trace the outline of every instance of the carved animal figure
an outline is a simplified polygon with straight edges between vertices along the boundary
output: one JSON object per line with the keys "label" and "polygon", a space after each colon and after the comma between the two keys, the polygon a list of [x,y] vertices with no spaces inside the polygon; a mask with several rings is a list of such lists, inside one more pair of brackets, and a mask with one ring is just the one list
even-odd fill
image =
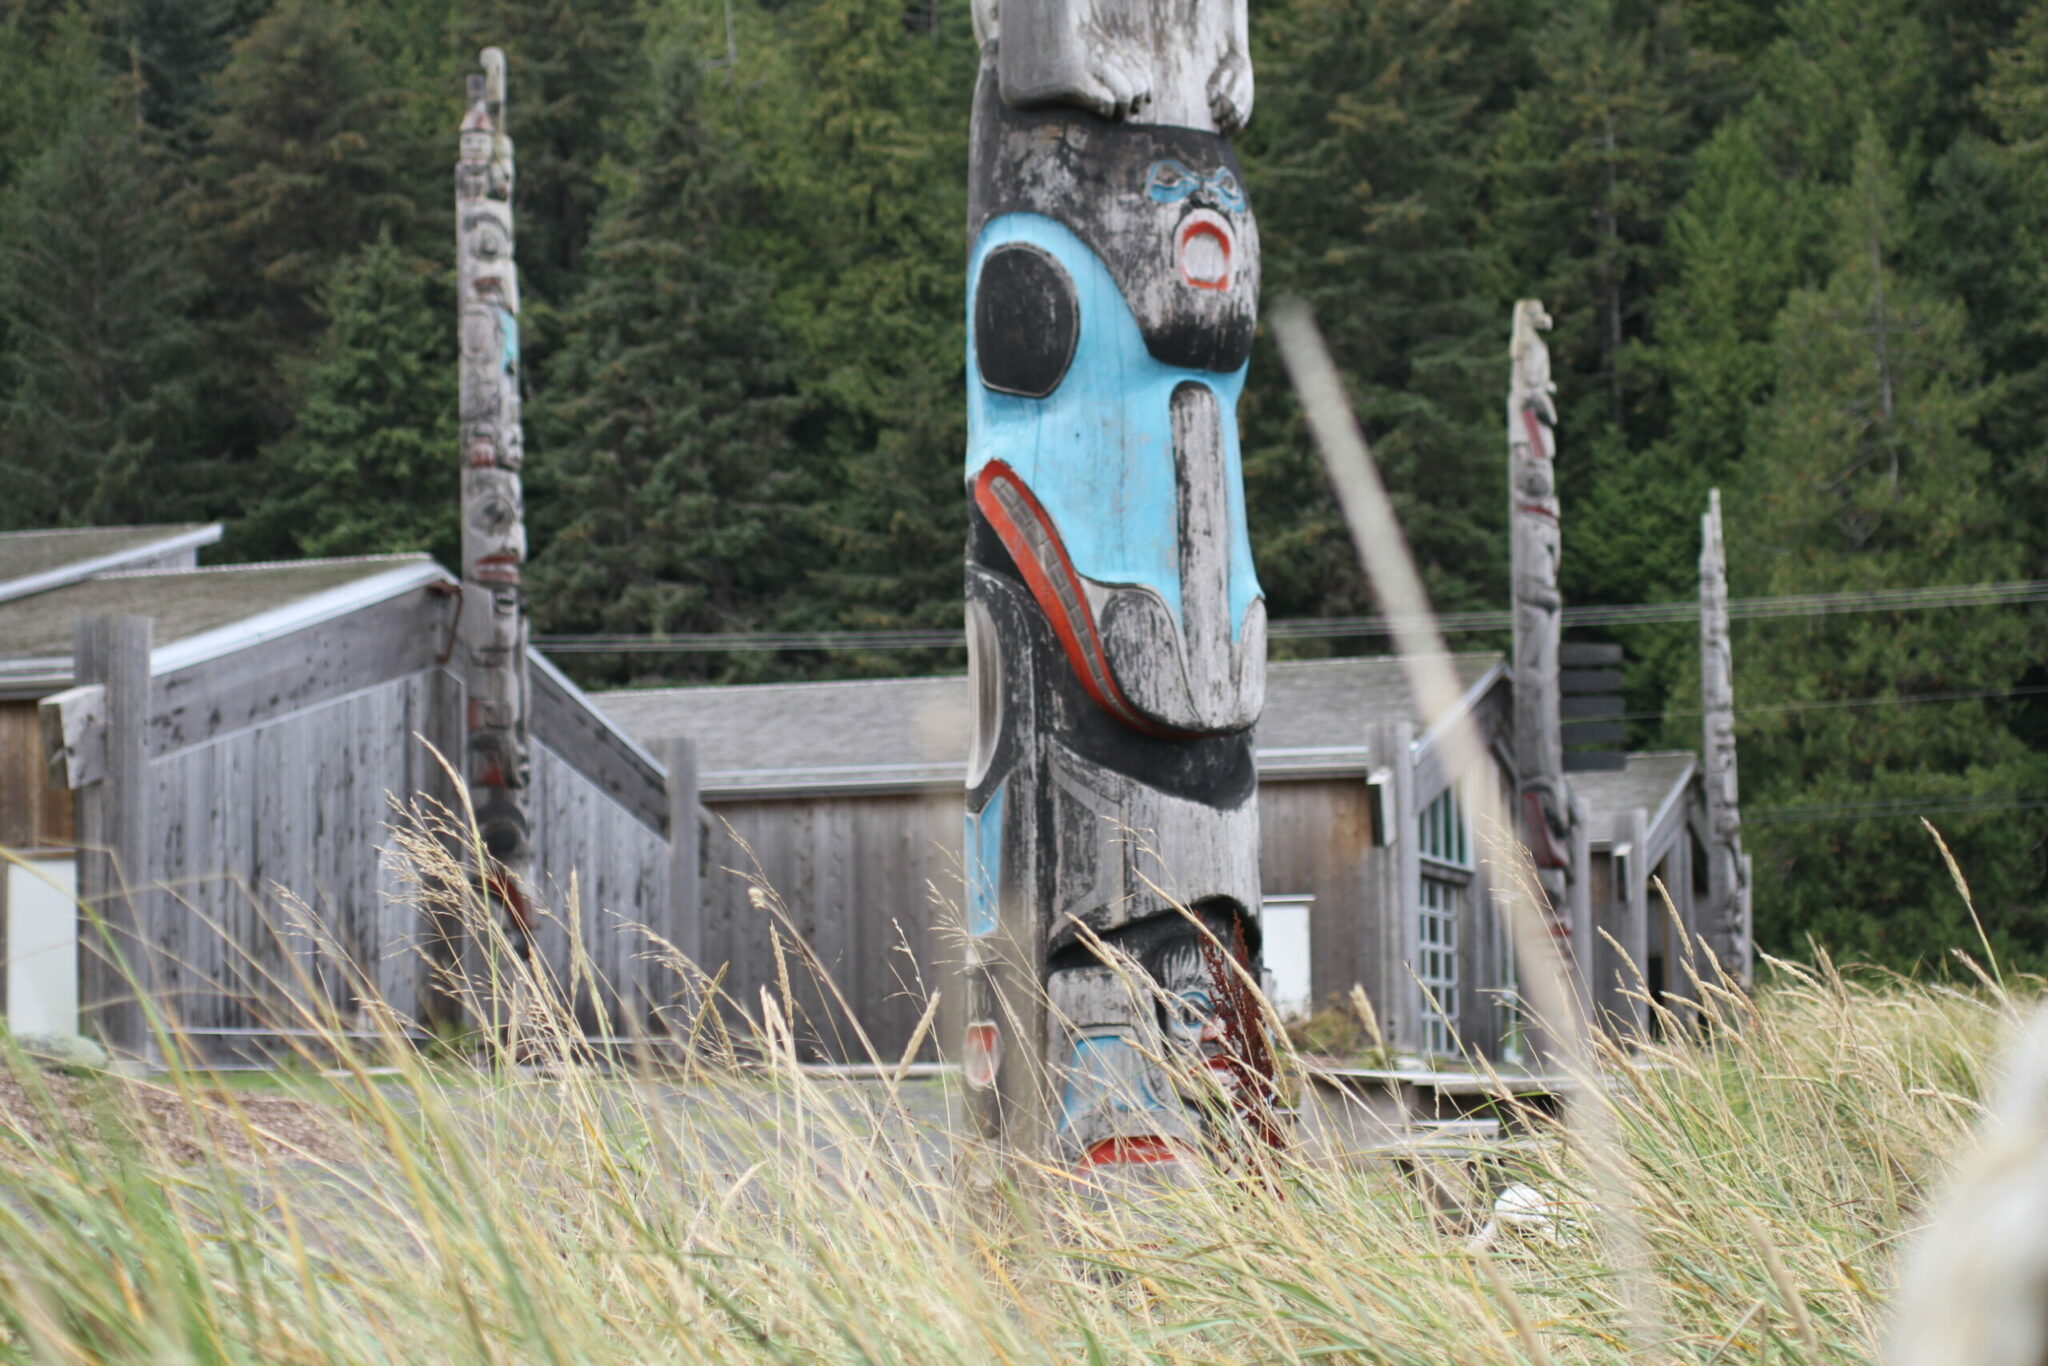
{"label": "carved animal figure", "polygon": [[[1263,705],[1266,611],[1250,558],[1235,414],[1256,321],[1258,236],[1236,160],[1220,131],[1240,124],[1251,103],[1241,4],[1110,5],[1104,0],[1012,0],[980,11],[987,40],[974,111],[970,197],[967,595],[974,720],[968,799],[969,1075],[984,1132],[1027,1147],[1051,1147],[1078,1164],[1157,1163],[1205,1140],[1215,1098],[1261,1106],[1271,1077],[1257,1007],[1242,986],[1258,952],[1257,812],[1250,729]],[[1230,1080],[1202,1099],[1174,1086],[1174,1073]]]}

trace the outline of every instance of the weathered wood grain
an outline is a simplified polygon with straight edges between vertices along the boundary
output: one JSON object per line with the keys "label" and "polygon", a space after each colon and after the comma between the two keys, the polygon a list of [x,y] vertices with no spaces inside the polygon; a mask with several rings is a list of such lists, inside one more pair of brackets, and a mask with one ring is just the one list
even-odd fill
{"label": "weathered wood grain", "polygon": [[48,782],[43,727],[35,701],[0,701],[0,848],[24,850],[68,847],[74,839],[74,803],[71,791],[51,789]]}
{"label": "weathered wood grain", "polygon": [[260,643],[155,679],[148,748],[153,759],[248,727],[279,719],[396,678],[430,669],[446,645],[456,600],[444,592],[423,588],[272,641]]}
{"label": "weathered wood grain", "polygon": [[146,933],[154,899],[146,891],[153,873],[153,794],[144,740],[150,697],[151,622],[145,617],[97,617],[80,619],[74,631],[74,670],[79,683],[105,688],[107,738],[105,779],[78,794],[79,896],[99,923],[81,928],[79,976],[81,1024],[111,1048],[132,1054],[146,1047],[147,1031],[136,988],[149,989],[152,965]]}

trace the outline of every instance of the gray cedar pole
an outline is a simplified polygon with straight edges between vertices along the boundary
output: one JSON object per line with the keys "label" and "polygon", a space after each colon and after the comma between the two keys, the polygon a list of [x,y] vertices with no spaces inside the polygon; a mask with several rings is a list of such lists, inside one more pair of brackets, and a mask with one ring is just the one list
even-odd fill
{"label": "gray cedar pole", "polygon": [[521,476],[523,461],[518,329],[519,295],[513,237],[514,148],[505,131],[505,58],[500,50],[487,47],[480,56],[486,73],[469,78],[469,106],[461,127],[456,175],[458,302],[460,312],[461,522],[462,603],[459,634],[468,701],[465,771],[485,848],[497,867],[480,870],[525,929],[524,886],[532,858],[526,616],[521,582],[526,551]]}
{"label": "gray cedar pole", "polygon": [[1204,1036],[1258,1123],[1271,1062],[1237,977],[1205,965],[1196,932],[1170,903],[1202,907],[1220,933],[1255,950],[1259,933],[1258,814],[1251,731],[1264,702],[1265,613],[1248,554],[1234,403],[1255,331],[1259,281],[1258,231],[1229,140],[1251,114],[1246,0],[1165,0],[1117,8],[1111,23],[1087,0],[975,0],[974,18],[983,49],[970,135],[967,617],[972,714],[967,802],[967,1028],[962,1054],[975,1127],[1005,1145],[1090,1164],[1202,1141],[1204,1121],[1158,1070],[1160,1013],[1090,950],[1091,934],[1134,956],[1200,1019],[1173,1021],[1176,1048]]}
{"label": "gray cedar pole", "polygon": [[1587,928],[1574,922],[1574,882],[1583,882],[1583,863],[1574,866],[1574,810],[1563,764],[1559,664],[1562,598],[1559,587],[1560,513],[1554,470],[1556,416],[1548,350],[1540,334],[1552,324],[1540,301],[1521,300],[1513,309],[1510,386],[1506,409],[1510,495],[1512,627],[1511,665],[1514,688],[1514,752],[1520,787],[1521,821],[1549,907],[1553,933],[1563,939]]}
{"label": "gray cedar pole", "polygon": [[[703,833],[699,818],[700,798],[697,747],[693,740],[678,737],[665,741],[660,756],[667,769],[669,860],[669,918],[665,931],[674,947],[693,964],[703,965],[703,923],[700,878]],[[657,1004],[667,1004],[672,995],[664,986],[657,990]]]}
{"label": "gray cedar pole", "polygon": [[140,1054],[148,1040],[145,1018],[137,993],[152,981],[145,889],[153,879],[149,767],[146,747],[153,623],[148,618],[99,616],[79,619],[74,630],[74,672],[79,685],[98,684],[106,690],[106,766],[103,778],[77,791],[80,901],[95,913],[105,931],[86,920],[79,933],[79,982],[83,1028],[113,1050]]}
{"label": "gray cedar pole", "polygon": [[1729,974],[1746,987],[1751,979],[1751,892],[1748,861],[1741,844],[1733,686],[1725,555],[1718,488],[1713,490],[1703,519],[1700,565],[1700,612],[1705,806],[1710,842],[1708,852],[1708,924],[1693,928],[1705,931],[1712,948]]}

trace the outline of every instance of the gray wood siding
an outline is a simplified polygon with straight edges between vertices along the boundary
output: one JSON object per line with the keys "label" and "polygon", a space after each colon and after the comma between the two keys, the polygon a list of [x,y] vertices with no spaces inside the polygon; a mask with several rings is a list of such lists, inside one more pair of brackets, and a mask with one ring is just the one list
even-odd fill
{"label": "gray wood siding", "polygon": [[358,1013],[351,963],[401,1015],[415,1016],[422,1000],[421,926],[404,893],[398,862],[387,855],[393,796],[431,789],[438,774],[414,732],[432,732],[433,683],[427,673],[416,673],[179,749],[150,761],[159,889],[150,898],[151,939],[157,950],[157,983],[186,1027],[196,1030],[267,1028],[297,1023],[278,1017],[277,1005],[310,984],[347,1019]]}
{"label": "gray wood siding", "polygon": [[1368,877],[1369,861],[1384,853],[1371,847],[1371,791],[1361,778],[1266,783],[1259,790],[1263,892],[1268,896],[1313,894],[1309,915],[1312,953],[1311,992],[1317,1008],[1358,984],[1385,1010],[1379,999],[1375,895],[1377,880]]}
{"label": "gray wood siding", "polygon": [[597,980],[604,1005],[579,983],[575,994],[579,1019],[586,1032],[641,1037],[651,1026],[650,1012],[672,1001],[678,993],[675,973],[655,960],[660,951],[650,935],[672,943],[675,929],[669,923],[667,840],[546,743],[535,741],[532,753],[535,878],[544,907],[538,939],[544,960],[561,979],[568,971],[571,934],[573,930]]}
{"label": "gray wood siding", "polygon": [[[780,993],[770,926],[800,936],[879,1054],[893,1063],[905,1048],[933,990],[957,1000],[949,985],[962,953],[954,933],[960,904],[964,798],[956,791],[789,800],[723,801],[710,806],[715,828],[707,835],[704,862],[704,965],[711,973],[726,967],[724,989],[749,1019],[759,1019],[761,989]],[[831,994],[793,951],[787,964],[800,1041],[808,1056],[864,1062],[865,1049]],[[771,888],[787,911],[787,926],[754,905],[747,892],[755,879]],[[950,1034],[937,1028],[919,1054],[929,1060]]]}

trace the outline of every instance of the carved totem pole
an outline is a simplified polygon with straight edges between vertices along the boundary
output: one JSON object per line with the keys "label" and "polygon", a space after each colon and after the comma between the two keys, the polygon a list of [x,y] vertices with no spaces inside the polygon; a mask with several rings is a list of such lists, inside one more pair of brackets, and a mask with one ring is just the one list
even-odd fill
{"label": "carved totem pole", "polygon": [[505,132],[506,66],[502,51],[489,47],[480,55],[485,74],[469,77],[469,106],[460,131],[456,184],[460,375],[462,596],[458,632],[468,694],[466,775],[484,848],[493,866],[478,870],[486,888],[503,903],[520,932],[531,928],[521,880],[530,864],[527,632],[521,577],[526,551],[521,476],[523,462],[518,329],[519,300],[511,203],[514,181],[513,144]]}
{"label": "carved totem pole", "polygon": [[1751,863],[1741,844],[1732,665],[1725,558],[1719,492],[1710,490],[1708,511],[1703,515],[1700,566],[1700,605],[1705,804],[1710,843],[1707,850],[1709,907],[1713,920],[1706,928],[1709,943],[1726,972],[1747,988],[1751,979]]}
{"label": "carved totem pole", "polygon": [[1553,323],[1539,301],[1522,299],[1514,307],[1511,338],[1511,377],[1507,408],[1510,485],[1512,628],[1515,758],[1520,777],[1521,824],[1548,906],[1552,933],[1563,940],[1574,935],[1575,832],[1581,822],[1565,775],[1561,715],[1560,651],[1562,599],[1559,587],[1561,533],[1554,472],[1556,410],[1548,349],[1541,336]]}
{"label": "carved totem pole", "polygon": [[1251,730],[1262,708],[1267,627],[1246,526],[1235,409],[1253,339],[1259,282],[1257,230],[1227,135],[1244,125],[1252,101],[1244,0],[1003,0],[979,0],[975,14],[984,49],[973,114],[970,193],[967,612],[973,704],[967,823],[969,1020],[964,1055],[973,1111],[984,1135],[1084,1167],[1163,1161],[1239,1128],[1211,1121],[1236,1106],[1269,1141],[1270,1051],[1254,994],[1260,940],[1257,809]]}

